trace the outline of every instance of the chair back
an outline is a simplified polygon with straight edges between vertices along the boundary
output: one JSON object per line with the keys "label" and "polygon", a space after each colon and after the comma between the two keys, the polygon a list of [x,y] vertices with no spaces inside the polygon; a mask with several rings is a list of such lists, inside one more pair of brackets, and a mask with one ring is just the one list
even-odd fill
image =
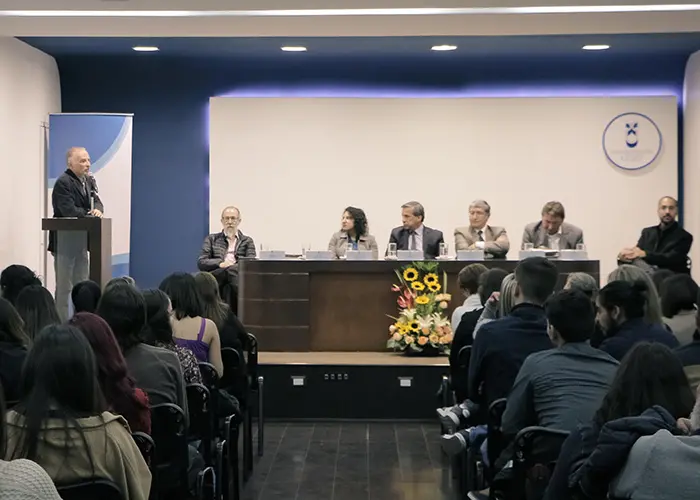
{"label": "chair back", "polygon": [[144,459],[147,464],[150,467],[153,462],[155,455],[155,443],[151,437],[147,434],[143,432],[133,432],[132,436]]}
{"label": "chair back", "polygon": [[259,345],[256,337],[252,333],[247,333],[248,341],[248,347],[247,368],[250,385],[251,390],[256,391],[258,388],[258,349]]}
{"label": "chair back", "polygon": [[468,372],[469,365],[471,354],[472,346],[464,346],[459,350],[458,357],[458,368],[460,371],[464,371]]}
{"label": "chair back", "polygon": [[199,472],[197,476],[196,495],[196,500],[216,500],[216,474],[213,467],[209,466]]}
{"label": "chair back", "polygon": [[184,411],[178,406],[170,402],[151,406],[152,418],[152,437],[155,444],[155,460],[153,465],[157,472],[159,479],[159,494],[164,490],[187,488],[188,452],[188,446],[186,430],[186,421]]}
{"label": "chair back", "polygon": [[241,385],[241,380],[243,376],[243,372],[242,368],[244,364],[240,354],[238,351],[229,347],[221,348],[222,360],[224,368],[224,373],[220,383],[220,387],[238,396],[237,392],[240,392],[237,390]]}
{"label": "chair back", "polygon": [[498,457],[505,446],[502,431],[502,418],[506,408],[506,398],[502,398],[492,402],[488,409],[487,418],[487,452],[490,464],[495,464]]}
{"label": "chair back", "polygon": [[218,374],[215,367],[211,363],[205,362],[198,362],[198,366],[203,380],[203,385],[208,388],[210,392],[217,388],[218,388],[219,380]]}
{"label": "chair back", "polygon": [[514,475],[513,492],[520,492],[522,498],[526,500],[538,500],[542,498],[548,485],[562,446],[569,434],[569,431],[532,426],[521,430],[514,439],[514,459],[513,463]]}
{"label": "chair back", "polygon": [[208,388],[201,384],[190,384],[186,386],[186,390],[188,405],[189,419],[188,440],[195,440],[197,439],[202,441],[203,457],[206,464],[212,464],[211,448],[214,435],[215,415],[212,410],[211,404],[212,400],[210,392]]}
{"label": "chair back", "polygon": [[62,500],[125,500],[118,486],[109,479],[95,478],[63,485],[57,485],[57,490]]}

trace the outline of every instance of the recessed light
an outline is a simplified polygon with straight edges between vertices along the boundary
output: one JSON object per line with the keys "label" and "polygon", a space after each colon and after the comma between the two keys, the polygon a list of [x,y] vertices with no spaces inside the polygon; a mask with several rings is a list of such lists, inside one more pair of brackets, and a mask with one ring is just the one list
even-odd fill
{"label": "recessed light", "polygon": [[581,48],[584,50],[591,51],[597,51],[608,50],[610,47],[610,45],[600,44],[598,45],[585,45]]}
{"label": "recessed light", "polygon": [[287,52],[306,52],[307,48],[303,46],[283,46],[282,45],[281,50]]}
{"label": "recessed light", "polygon": [[132,50],[139,52],[156,52],[160,50],[158,47],[154,46],[136,46],[132,47]]}
{"label": "recessed light", "polygon": [[431,47],[431,50],[436,51],[452,51],[457,49],[457,45],[436,45]]}

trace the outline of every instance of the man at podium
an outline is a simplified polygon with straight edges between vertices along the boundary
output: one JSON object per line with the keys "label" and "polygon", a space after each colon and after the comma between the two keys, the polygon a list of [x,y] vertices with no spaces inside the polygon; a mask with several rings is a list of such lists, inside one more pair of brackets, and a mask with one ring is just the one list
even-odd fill
{"label": "man at podium", "polygon": [[[55,182],[52,194],[53,218],[103,217],[104,207],[98,195],[96,182],[90,174],[91,159],[86,149],[82,147],[74,147],[69,149],[66,155],[67,169]],[[57,309],[62,319],[67,319],[69,297],[73,285],[88,278],[89,272],[87,237],[85,233],[68,231],[50,232],[48,249],[53,255],[56,280],[56,289],[55,296]]]}

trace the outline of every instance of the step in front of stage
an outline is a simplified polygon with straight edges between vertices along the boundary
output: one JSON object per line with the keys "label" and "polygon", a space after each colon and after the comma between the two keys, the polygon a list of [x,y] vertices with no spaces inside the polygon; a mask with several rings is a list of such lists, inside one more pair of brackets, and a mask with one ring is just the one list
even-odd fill
{"label": "step in front of stage", "polygon": [[443,375],[448,374],[448,361],[446,357],[412,357],[391,353],[368,353],[314,352],[292,353],[260,352],[259,357],[259,370],[264,379],[264,390],[265,418],[285,420],[296,419],[385,419],[398,420],[433,419],[439,403],[437,393]]}

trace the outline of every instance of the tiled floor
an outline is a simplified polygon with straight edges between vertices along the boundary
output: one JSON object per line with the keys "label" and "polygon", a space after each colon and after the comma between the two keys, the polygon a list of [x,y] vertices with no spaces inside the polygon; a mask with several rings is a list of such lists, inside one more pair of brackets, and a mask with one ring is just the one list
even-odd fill
{"label": "tiled floor", "polygon": [[352,423],[278,424],[268,423],[265,427],[265,455],[256,462],[253,476],[243,491],[243,500],[453,500],[449,467],[440,453],[439,442],[439,430],[437,424],[402,423]]}

